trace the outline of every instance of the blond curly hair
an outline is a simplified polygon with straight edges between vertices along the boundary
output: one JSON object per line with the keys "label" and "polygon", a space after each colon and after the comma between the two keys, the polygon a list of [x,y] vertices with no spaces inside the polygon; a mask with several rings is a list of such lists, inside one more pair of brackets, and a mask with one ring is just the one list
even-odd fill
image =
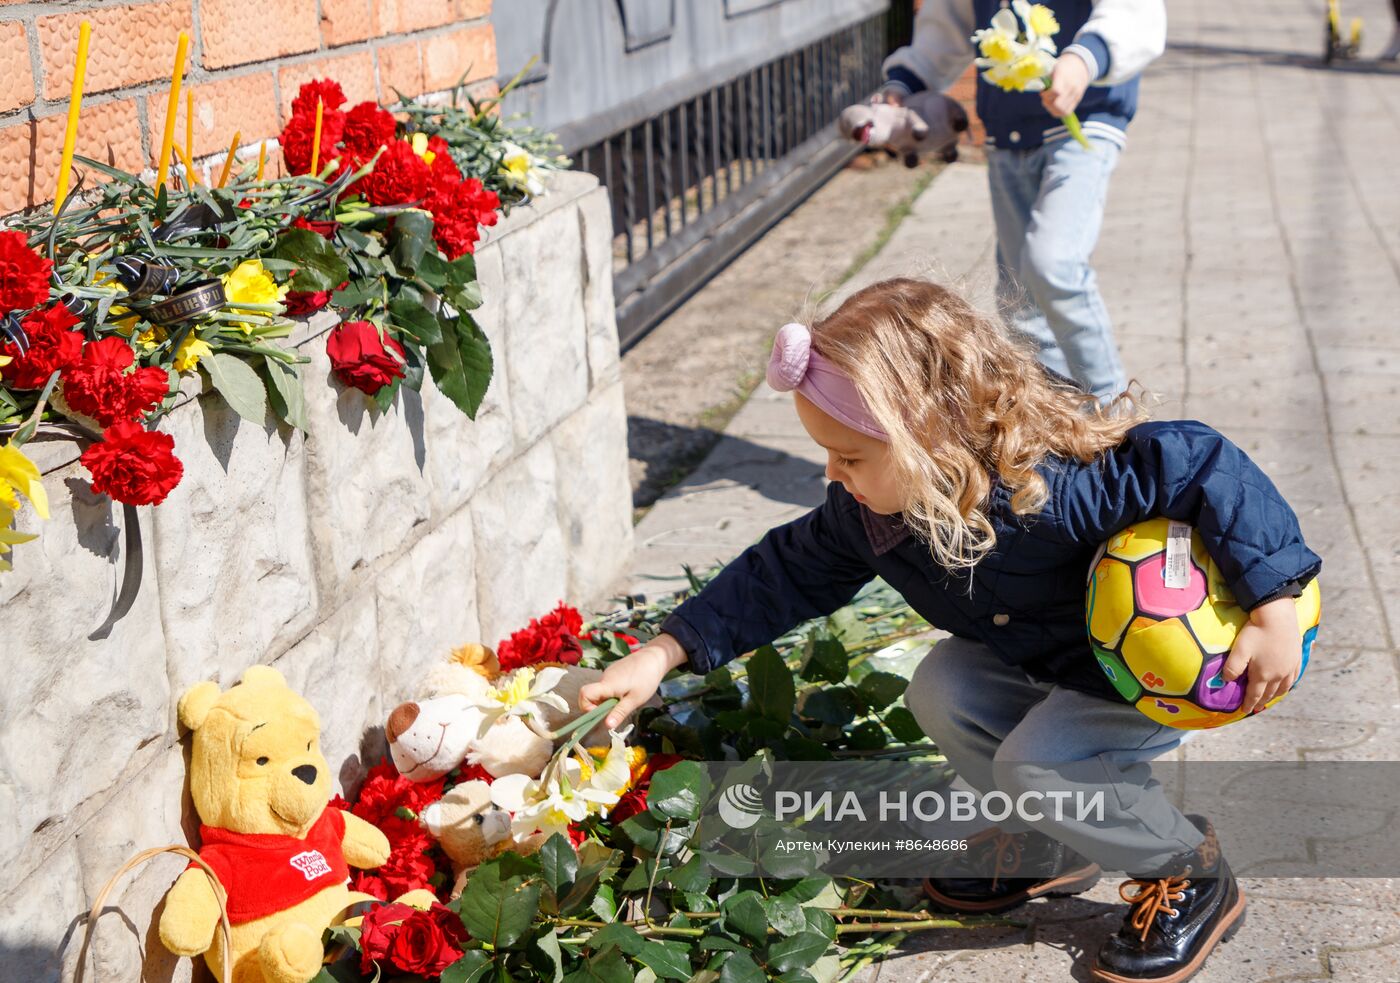
{"label": "blond curly hair", "polygon": [[934,559],[948,570],[972,568],[994,545],[995,533],[985,513],[995,474],[1010,493],[1013,511],[1020,516],[1039,512],[1049,495],[1045,480],[1035,469],[1050,455],[1088,462],[1121,442],[1129,429],[1146,418],[1137,397],[1127,392],[1105,408],[1093,397],[1044,373],[1032,353],[996,320],[981,313],[955,292],[928,280],[895,277],[861,289],[811,326],[813,348],[850,376],[889,438],[890,457],[904,505],[903,520],[928,546]]}

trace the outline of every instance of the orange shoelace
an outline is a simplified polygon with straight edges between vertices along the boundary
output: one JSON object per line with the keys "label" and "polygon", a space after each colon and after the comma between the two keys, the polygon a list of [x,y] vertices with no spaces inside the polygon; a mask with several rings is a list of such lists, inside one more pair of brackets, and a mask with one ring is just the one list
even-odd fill
{"label": "orange shoelace", "polygon": [[[997,885],[1000,877],[1005,874],[1013,874],[1020,870],[1022,855],[1022,839],[1021,835],[1002,832],[998,830],[995,834],[994,849],[996,853],[993,875],[991,885],[994,890]],[[1009,862],[1004,863],[1004,858],[1010,857]]]}
{"label": "orange shoelace", "polygon": [[[1186,877],[1178,875],[1159,879],[1130,879],[1119,885],[1120,898],[1131,905],[1129,920],[1132,927],[1140,931],[1140,939],[1144,942],[1157,913],[1165,912],[1174,918],[1178,912],[1170,903],[1185,898],[1185,889],[1191,882]],[[1130,888],[1137,888],[1136,893],[1128,893]]]}

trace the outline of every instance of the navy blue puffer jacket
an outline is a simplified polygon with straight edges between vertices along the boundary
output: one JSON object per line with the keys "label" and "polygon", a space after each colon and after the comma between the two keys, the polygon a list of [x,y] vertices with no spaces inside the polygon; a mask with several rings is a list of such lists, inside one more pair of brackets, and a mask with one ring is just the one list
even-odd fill
{"label": "navy blue puffer jacket", "polygon": [[1130,431],[1122,444],[1089,464],[1052,458],[1040,465],[1050,493],[1044,509],[1030,517],[1013,515],[1008,490],[995,483],[986,511],[996,533],[995,547],[970,572],[950,574],[896,516],[881,516],[860,505],[838,482],[829,485],[826,502],[806,515],[768,532],[662,623],[662,630],[676,637],[689,654],[691,670],[703,674],[778,637],[803,621],[827,615],[848,603],[864,584],[879,575],[934,627],[987,644],[1000,658],[1033,676],[1120,701],[1091,654],[1085,630],[1085,588],[1091,560],[1102,541],[1133,523],[1161,515],[1195,526],[1239,602],[1247,609],[1305,584],[1318,574],[1322,560],[1305,545],[1296,515],[1266,475],[1236,446],[1209,426],[1191,420],[1143,423]]}

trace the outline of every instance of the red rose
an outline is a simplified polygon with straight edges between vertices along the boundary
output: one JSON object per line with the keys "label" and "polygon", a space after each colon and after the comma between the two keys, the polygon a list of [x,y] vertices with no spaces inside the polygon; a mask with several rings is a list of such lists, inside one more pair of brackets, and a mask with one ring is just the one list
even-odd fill
{"label": "red rose", "polygon": [[[17,346],[6,337],[0,344],[0,353],[11,357],[14,361],[0,369],[0,378],[4,378],[13,389],[41,389],[55,370],[64,370],[77,363],[81,357],[84,339],[82,332],[70,330],[78,321],[64,305],[57,304],[49,308],[31,313],[22,319],[21,325],[29,340],[29,347],[22,356]],[[5,281],[0,281],[0,290],[6,289]]]}
{"label": "red rose", "polygon": [[463,955],[460,945],[465,939],[467,934],[459,917],[441,905],[434,905],[430,911],[416,911],[404,920],[397,935],[390,945],[388,954],[390,962],[402,972],[430,977],[436,976]]}
{"label": "red rose", "polygon": [[323,220],[311,221],[302,216],[297,216],[291,224],[292,228],[308,229],[327,239],[332,239],[339,226],[340,222]]}
{"label": "red rose", "polygon": [[634,788],[623,794],[615,805],[609,810],[608,817],[610,822],[617,824],[647,810],[647,794],[646,789]]}
{"label": "red rose", "polygon": [[124,503],[136,505],[159,504],[180,481],[183,471],[182,463],[173,455],[174,438],[165,433],[143,430],[137,423],[119,422],[105,429],[103,441],[90,445],[81,455],[81,463],[92,475],[92,489]]}
{"label": "red rose", "polygon": [[347,111],[343,133],[343,143],[346,149],[365,158],[371,157],[378,149],[394,139],[397,125],[393,116],[374,102],[365,101]]}
{"label": "red rose", "polygon": [[29,248],[24,234],[18,231],[0,231],[0,317],[12,311],[24,311],[38,306],[47,300],[49,293],[49,281],[53,263]]}
{"label": "red rose", "polygon": [[306,82],[301,85],[291,107],[293,115],[303,114],[314,119],[318,99],[322,102],[323,112],[335,111],[345,104],[347,100],[339,83],[330,79],[319,79]]}
{"label": "red rose", "polygon": [[462,956],[461,945],[468,937],[460,918],[443,905],[435,904],[426,912],[401,904],[377,906],[363,917],[361,929],[361,971],[367,975],[375,972],[375,963],[387,962],[401,972],[430,977],[436,976]]}
{"label": "red rose", "polygon": [[371,172],[359,182],[359,190],[373,206],[418,203],[427,195],[431,175],[427,164],[416,154],[408,140],[395,140],[388,143],[385,150],[378,158]]}
{"label": "red rose", "polygon": [[437,186],[425,204],[434,217],[434,240],[449,260],[473,252],[480,235],[479,225],[494,225],[497,220],[498,196],[485,188],[477,178],[469,178],[458,182]]}
{"label": "red rose", "polygon": [[394,338],[386,333],[382,336],[376,326],[366,320],[340,323],[330,334],[327,341],[327,351],[335,374],[344,384],[372,395],[396,378],[403,377],[406,358],[403,348]]}
{"label": "red rose", "polygon": [[169,378],[165,370],[153,367],[142,367],[129,374],[126,370],[134,364],[134,354],[126,340],[116,337],[107,337],[86,345],[80,362],[63,373],[63,398],[72,409],[96,420],[105,427],[117,422],[137,420],[163,400],[169,391]]}
{"label": "red rose", "polygon": [[[290,316],[306,316],[322,309],[329,303],[334,291],[290,291],[284,301],[285,313]],[[348,285],[348,281],[344,281],[334,289],[339,291]]]}
{"label": "red rose", "polygon": [[588,837],[588,833],[586,829],[577,823],[571,823],[567,828],[567,834],[572,846],[577,847],[585,841]]}

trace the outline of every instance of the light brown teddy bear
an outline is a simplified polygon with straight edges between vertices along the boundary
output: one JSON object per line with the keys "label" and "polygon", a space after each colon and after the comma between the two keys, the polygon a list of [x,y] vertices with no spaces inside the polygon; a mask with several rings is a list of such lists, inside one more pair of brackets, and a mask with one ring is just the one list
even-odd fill
{"label": "light brown teddy bear", "polygon": [[349,867],[372,869],[386,862],[391,848],[383,833],[354,815],[329,807],[332,778],[319,746],[320,722],[315,710],[271,667],[249,667],[239,684],[223,694],[213,682],[198,683],[180,699],[179,721],[193,732],[190,780],[192,798],[202,823],[200,856],[214,871],[227,895],[232,973],[225,976],[221,952],[218,902],[206,873],[193,867],[183,873],[168,893],[158,932],[164,945],[176,955],[193,957],[202,953],[217,978],[232,983],[307,983],[322,970],[322,933],[348,906],[371,897],[348,889]]}
{"label": "light brown teddy bear", "polygon": [[522,842],[516,842],[511,835],[511,814],[492,803],[489,783],[479,780],[470,780],[456,785],[439,800],[427,806],[420,815],[420,822],[436,839],[451,861],[457,876],[452,893],[453,899],[459,896],[469,875],[482,863],[510,850],[523,856],[537,852],[547,838],[538,832]]}

